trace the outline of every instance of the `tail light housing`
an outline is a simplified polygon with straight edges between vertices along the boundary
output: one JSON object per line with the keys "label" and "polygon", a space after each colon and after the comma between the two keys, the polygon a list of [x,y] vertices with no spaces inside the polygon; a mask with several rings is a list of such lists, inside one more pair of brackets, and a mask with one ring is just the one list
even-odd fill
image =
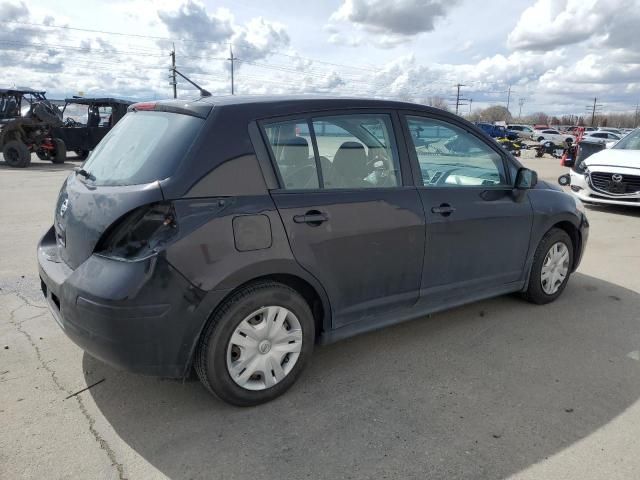
{"label": "tail light housing", "polygon": [[176,238],[178,234],[178,226],[175,212],[172,202],[160,202],[136,208],[118,220],[105,232],[95,248],[95,253],[104,256],[120,260],[132,261],[141,260],[148,258],[158,253]]}

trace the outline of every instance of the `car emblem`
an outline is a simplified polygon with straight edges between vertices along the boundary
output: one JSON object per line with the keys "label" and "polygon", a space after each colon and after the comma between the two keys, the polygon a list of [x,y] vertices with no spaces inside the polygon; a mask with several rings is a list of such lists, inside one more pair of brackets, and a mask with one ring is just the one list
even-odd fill
{"label": "car emblem", "polygon": [[621,174],[613,174],[611,178],[612,178],[613,182],[619,183],[622,181],[623,177]]}
{"label": "car emblem", "polygon": [[68,208],[68,198],[62,202],[59,212],[60,217],[63,217],[65,214]]}

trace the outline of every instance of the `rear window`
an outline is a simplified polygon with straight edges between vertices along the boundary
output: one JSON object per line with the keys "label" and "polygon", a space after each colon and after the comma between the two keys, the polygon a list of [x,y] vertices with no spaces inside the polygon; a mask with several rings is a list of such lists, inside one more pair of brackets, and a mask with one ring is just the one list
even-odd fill
{"label": "rear window", "polygon": [[140,111],[129,113],[123,117],[98,145],[82,167],[92,175],[91,183],[96,185],[115,186],[145,184],[171,176],[193,142],[204,123],[203,119],[187,115],[164,112],[151,112]]}

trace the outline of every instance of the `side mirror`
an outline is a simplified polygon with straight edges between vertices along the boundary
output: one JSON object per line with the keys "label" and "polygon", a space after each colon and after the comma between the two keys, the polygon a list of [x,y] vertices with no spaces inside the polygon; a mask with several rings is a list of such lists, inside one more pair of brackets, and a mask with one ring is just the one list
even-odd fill
{"label": "side mirror", "polygon": [[515,188],[519,190],[523,190],[530,189],[536,186],[538,179],[537,173],[534,171],[523,167],[518,170],[516,177]]}

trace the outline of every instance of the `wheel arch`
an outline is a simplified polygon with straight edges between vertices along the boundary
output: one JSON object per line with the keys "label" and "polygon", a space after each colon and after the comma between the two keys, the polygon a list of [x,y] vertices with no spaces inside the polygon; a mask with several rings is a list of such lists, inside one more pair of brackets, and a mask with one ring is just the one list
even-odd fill
{"label": "wheel arch", "polygon": [[[298,272],[284,271],[274,271],[270,273],[265,273],[246,279],[230,289],[226,290],[225,294],[208,313],[193,341],[183,375],[187,377],[193,368],[195,352],[202,336],[218,310],[232,295],[254,283],[264,281],[272,281],[281,283],[293,289],[301,295],[309,305],[313,315],[316,329],[315,334],[316,343],[318,342],[323,332],[331,328],[331,310],[328,296],[322,287],[316,280]],[[216,290],[209,293],[215,296]]]}

